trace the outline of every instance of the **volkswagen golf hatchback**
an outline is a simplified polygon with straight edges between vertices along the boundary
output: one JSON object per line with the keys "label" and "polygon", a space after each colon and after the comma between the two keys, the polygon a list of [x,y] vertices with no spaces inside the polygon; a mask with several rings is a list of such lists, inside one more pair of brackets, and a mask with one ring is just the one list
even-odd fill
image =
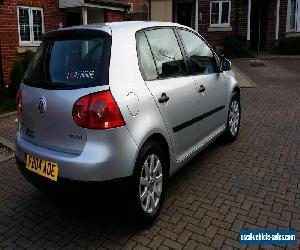
{"label": "volkswagen golf hatchback", "polygon": [[153,22],[121,22],[95,25],[80,26],[53,31],[45,34],[42,42],[27,70],[17,96],[19,120],[19,125],[16,140],[16,156],[18,165],[24,175],[35,184],[37,179],[42,183],[51,183],[55,186],[66,181],[99,182],[125,178],[129,179],[130,192],[136,215],[144,222],[152,222],[158,214],[164,198],[167,179],[221,134],[229,141],[233,141],[237,136],[240,123],[240,91],[229,61],[219,57],[199,34],[190,28],[173,23]]}

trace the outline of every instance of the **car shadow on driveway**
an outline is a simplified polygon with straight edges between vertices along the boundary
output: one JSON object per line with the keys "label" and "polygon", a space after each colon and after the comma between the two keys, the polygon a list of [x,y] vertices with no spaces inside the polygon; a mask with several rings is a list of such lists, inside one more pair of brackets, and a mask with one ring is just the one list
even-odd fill
{"label": "car shadow on driveway", "polygon": [[[161,214],[153,225],[146,229],[142,229],[137,222],[133,220],[134,216],[129,202],[128,189],[123,183],[107,183],[99,185],[76,185],[72,192],[59,190],[52,193],[47,193],[39,192],[28,183],[23,181],[22,186],[27,186],[21,194],[16,194],[25,203],[15,209],[16,213],[12,215],[13,219],[11,234],[15,234],[15,236],[10,238],[12,240],[19,235],[18,244],[20,244],[20,236],[23,241],[22,246],[47,247],[82,247],[84,248],[90,245],[99,246],[104,246],[108,248],[118,248],[130,244],[131,239],[143,241],[147,239],[142,237],[155,237],[163,224],[167,225],[166,216],[169,217],[173,210],[178,208],[174,203],[169,201],[173,201],[172,194],[178,194],[176,199],[181,200],[180,187],[180,182],[192,179],[195,172],[190,170],[196,167],[200,169],[198,160],[202,161],[212,154],[222,146],[221,142],[218,140],[196,157],[181,170],[171,177],[167,188],[166,203],[162,210]],[[0,246],[5,246],[5,241],[0,244]],[[201,171],[206,171],[206,165],[205,167]]]}
{"label": "car shadow on driveway", "polygon": [[57,193],[45,194],[32,189],[23,195],[23,199],[27,200],[26,204],[28,207],[22,211],[22,216],[18,216],[15,222],[19,225],[26,229],[25,235],[30,236],[30,240],[34,242],[38,242],[40,246],[54,247],[58,246],[63,247],[67,244],[71,243],[81,247],[85,247],[93,241],[103,244],[106,241],[107,246],[122,245],[140,229],[135,222],[131,220],[130,213],[130,207],[127,202],[127,198],[122,190],[111,190],[108,186],[103,190],[84,187],[80,192],[77,188],[75,192],[61,192],[60,196]]}

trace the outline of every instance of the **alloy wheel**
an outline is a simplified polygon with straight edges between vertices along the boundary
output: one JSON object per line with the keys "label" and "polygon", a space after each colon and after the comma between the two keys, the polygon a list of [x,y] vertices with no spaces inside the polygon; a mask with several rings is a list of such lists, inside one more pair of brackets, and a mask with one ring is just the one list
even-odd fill
{"label": "alloy wheel", "polygon": [[141,172],[139,186],[140,201],[143,209],[145,213],[151,214],[155,213],[159,205],[161,197],[162,192],[163,178],[162,164],[159,158],[156,154],[150,154],[146,159],[142,167]]}
{"label": "alloy wheel", "polygon": [[239,126],[240,118],[240,113],[239,104],[237,100],[235,99],[230,103],[229,112],[229,128],[230,132],[234,137],[237,134]]}

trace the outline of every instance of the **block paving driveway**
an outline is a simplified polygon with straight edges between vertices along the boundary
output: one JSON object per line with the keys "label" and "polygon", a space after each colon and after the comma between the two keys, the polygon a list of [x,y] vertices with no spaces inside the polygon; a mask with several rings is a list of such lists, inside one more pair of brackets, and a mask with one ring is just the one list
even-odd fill
{"label": "block paving driveway", "polygon": [[[79,195],[75,198],[66,197],[62,199],[55,199],[45,196],[25,181],[18,171],[14,159],[0,163],[0,248],[66,248],[70,249],[89,248],[116,249],[121,248],[198,249],[281,249],[286,247],[295,250],[297,246],[272,246],[268,245],[254,246],[239,244],[239,233],[241,229],[276,229],[293,228],[300,232],[300,59],[264,60],[265,67],[250,67],[249,60],[235,60],[234,63],[250,78],[257,84],[256,88],[242,89],[242,121],[238,141],[228,145],[218,141],[209,147],[174,176],[170,179],[164,206],[158,220],[148,230],[141,230],[128,218],[125,204],[126,198],[115,193],[108,198],[95,191],[89,198]],[[12,140],[15,124],[13,117],[0,123],[0,136]],[[110,194],[110,190],[105,190],[105,194]]]}

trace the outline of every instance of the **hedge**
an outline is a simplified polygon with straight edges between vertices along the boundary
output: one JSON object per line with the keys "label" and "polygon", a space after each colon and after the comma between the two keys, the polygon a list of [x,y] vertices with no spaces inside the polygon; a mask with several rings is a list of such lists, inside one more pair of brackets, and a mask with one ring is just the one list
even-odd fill
{"label": "hedge", "polygon": [[238,58],[252,57],[252,55],[250,49],[249,49],[247,44],[246,41],[241,38],[237,37],[231,37],[227,36],[223,41],[223,53],[226,57],[231,58],[237,57]]}
{"label": "hedge", "polygon": [[289,38],[284,38],[279,41],[279,45],[278,49],[280,54],[296,55],[300,55],[300,37],[291,37]]}
{"label": "hedge", "polygon": [[29,64],[30,64],[31,60],[33,57],[34,53],[29,51],[28,51],[21,57],[16,59],[13,63],[11,67],[10,72],[11,85],[9,85],[8,91],[10,94],[15,96],[19,88],[20,84],[23,79],[25,73]]}

